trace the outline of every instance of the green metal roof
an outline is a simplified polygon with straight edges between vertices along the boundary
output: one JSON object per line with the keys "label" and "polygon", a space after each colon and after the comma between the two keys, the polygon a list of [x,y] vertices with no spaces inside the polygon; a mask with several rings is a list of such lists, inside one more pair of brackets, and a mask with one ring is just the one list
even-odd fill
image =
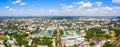
{"label": "green metal roof", "polygon": [[68,38],[68,40],[76,40],[76,38]]}

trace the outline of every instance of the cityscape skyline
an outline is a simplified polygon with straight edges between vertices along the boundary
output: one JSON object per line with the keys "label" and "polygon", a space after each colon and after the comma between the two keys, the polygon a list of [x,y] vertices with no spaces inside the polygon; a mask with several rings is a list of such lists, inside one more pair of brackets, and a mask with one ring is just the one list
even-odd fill
{"label": "cityscape skyline", "polygon": [[120,47],[120,0],[0,0],[0,47]]}

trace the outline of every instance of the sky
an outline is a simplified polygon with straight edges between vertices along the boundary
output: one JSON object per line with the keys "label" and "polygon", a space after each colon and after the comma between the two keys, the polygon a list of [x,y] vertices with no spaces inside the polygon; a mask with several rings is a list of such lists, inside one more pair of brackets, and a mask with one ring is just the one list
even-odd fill
{"label": "sky", "polygon": [[120,0],[0,0],[0,16],[120,16]]}

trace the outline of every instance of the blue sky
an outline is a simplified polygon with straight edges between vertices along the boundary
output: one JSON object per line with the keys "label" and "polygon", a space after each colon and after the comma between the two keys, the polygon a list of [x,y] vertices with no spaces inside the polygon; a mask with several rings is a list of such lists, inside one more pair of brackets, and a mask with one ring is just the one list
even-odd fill
{"label": "blue sky", "polygon": [[120,8],[120,0],[0,0],[0,16],[120,16],[120,10],[119,12]]}

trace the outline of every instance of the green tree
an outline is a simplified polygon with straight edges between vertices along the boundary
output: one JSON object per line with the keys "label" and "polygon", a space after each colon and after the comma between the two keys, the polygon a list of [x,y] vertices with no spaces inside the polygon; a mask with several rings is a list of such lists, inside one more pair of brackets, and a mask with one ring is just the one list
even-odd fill
{"label": "green tree", "polygon": [[103,36],[108,39],[112,38],[111,37],[110,35],[106,34]]}
{"label": "green tree", "polygon": [[103,30],[102,32],[100,28],[92,28],[90,29],[87,31],[86,30],[86,34],[85,38],[87,38],[87,40],[91,39],[93,37],[103,37],[103,36],[105,32]]}
{"label": "green tree", "polygon": [[51,38],[47,37],[43,37],[41,38],[33,38],[33,43],[43,45],[48,45],[48,47],[51,47],[52,46],[52,42]]}
{"label": "green tree", "polygon": [[103,46],[104,47],[115,47],[111,44],[110,43],[110,42],[106,42]]}
{"label": "green tree", "polygon": [[96,44],[94,42],[89,42],[91,43],[88,45],[92,46]]}
{"label": "green tree", "polygon": [[61,37],[64,33],[62,29],[59,29],[60,33],[60,35]]}

